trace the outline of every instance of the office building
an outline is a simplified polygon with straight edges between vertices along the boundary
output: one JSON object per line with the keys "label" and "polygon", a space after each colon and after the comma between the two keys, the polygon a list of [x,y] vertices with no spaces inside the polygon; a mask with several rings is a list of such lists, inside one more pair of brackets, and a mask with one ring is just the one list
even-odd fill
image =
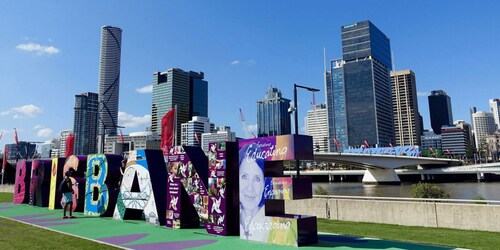
{"label": "office building", "polygon": [[290,100],[282,97],[281,91],[276,88],[271,86],[267,92],[264,100],[259,100],[257,103],[257,117],[258,137],[275,136],[280,135],[291,134],[291,123],[290,114],[288,113],[288,109],[290,106]]}
{"label": "office building", "polygon": [[166,113],[173,107],[177,107],[176,144],[180,146],[181,140],[181,124],[188,122],[194,115],[207,117],[208,113],[208,82],[204,80],[204,72],[187,72],[181,69],[175,68],[171,68],[164,72],[157,72],[153,73],[153,83],[152,118],[151,131],[161,134],[161,120]]}
{"label": "office building", "polygon": [[201,138],[203,151],[206,153],[208,152],[208,144],[212,142],[216,142],[229,141],[234,142],[236,141],[236,137],[235,132],[231,132],[231,128],[228,126],[220,126],[215,129],[215,132],[202,134]]}
{"label": "office building", "polygon": [[210,123],[209,118],[200,116],[194,116],[191,120],[185,123],[181,124],[181,145],[193,146],[202,147],[202,134],[215,132],[215,127],[213,123]]}
{"label": "office building", "polygon": [[189,71],[190,95],[190,103],[189,105],[190,109],[189,113],[191,117],[197,116],[204,117],[208,117],[208,82],[204,78],[204,72],[197,72]]}
{"label": "office building", "polygon": [[101,135],[117,135],[118,119],[119,89],[120,81],[121,42],[122,31],[120,28],[109,26],[103,26],[101,30],[100,66],[99,69],[99,91],[98,95],[99,109],[99,119],[98,124],[100,139],[105,137]]}
{"label": "office building", "polygon": [[495,129],[500,130],[500,99],[490,99],[489,101],[490,111],[493,115],[494,120],[497,127],[497,128]]}
{"label": "office building", "polygon": [[451,126],[446,126],[446,125],[441,128],[441,135],[443,154],[447,155],[460,156],[465,156],[467,148],[469,141],[469,130],[468,127],[470,126],[462,121],[462,123]]}
{"label": "office building", "polygon": [[494,120],[493,115],[494,114],[486,112],[480,111],[473,114],[474,133],[476,149],[479,150],[484,149],[486,142],[486,137],[495,133],[496,129],[496,126]]}
{"label": "office building", "polygon": [[113,136],[107,136],[106,139],[105,148],[104,152],[107,154],[120,154],[126,151],[144,149],[160,149],[160,136],[157,134],[150,131],[143,132],[134,132],[127,135],[123,135],[123,143],[122,143],[119,135]]}
{"label": "office building", "polygon": [[374,25],[369,21],[364,21],[341,27],[343,62],[344,60],[343,72],[345,103],[345,109],[347,129],[347,142],[349,146],[357,147],[363,144],[366,139],[372,146],[385,146],[394,141],[394,131],[392,107],[391,84],[389,71],[392,69],[391,58],[390,39]]}
{"label": "office building", "polygon": [[84,155],[95,154],[97,151],[97,141],[98,109],[98,94],[96,93],[87,92],[75,96],[74,113],[74,125],[73,129],[75,137],[74,150],[74,155]]}
{"label": "office building", "polygon": [[[346,118],[345,107],[344,82],[343,77],[343,63],[342,59],[331,60],[330,66],[330,70],[325,73],[325,89],[327,113],[328,135],[328,148],[329,152],[341,152],[348,147]],[[339,144],[339,149],[334,141],[334,137]]]}
{"label": "office building", "polygon": [[306,130],[306,134],[313,137],[313,147],[314,151],[319,152],[329,152],[328,132],[327,117],[327,109],[325,104],[316,104],[314,109],[307,111],[307,115],[305,119]]}
{"label": "office building", "polygon": [[391,73],[392,98],[394,122],[395,140],[396,144],[400,146],[409,146],[420,145],[421,127],[417,101],[416,80],[414,72],[410,70],[403,70],[401,71],[392,71]]}
{"label": "office building", "polygon": [[445,91],[441,90],[435,90],[431,91],[431,95],[428,96],[429,107],[431,126],[434,133],[439,134],[441,133],[441,127],[444,125],[449,126],[447,125],[452,125],[453,121],[452,109],[451,104],[451,98],[447,95]]}
{"label": "office building", "polygon": [[424,131],[422,136],[421,137],[421,149],[424,150],[428,150],[432,147],[433,150],[441,150],[442,148],[442,139],[441,134],[436,134],[432,131]]}

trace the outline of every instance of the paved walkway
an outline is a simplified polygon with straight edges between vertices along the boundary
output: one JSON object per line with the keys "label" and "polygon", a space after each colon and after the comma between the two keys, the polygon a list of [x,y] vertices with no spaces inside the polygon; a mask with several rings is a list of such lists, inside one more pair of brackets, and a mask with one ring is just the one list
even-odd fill
{"label": "paved walkway", "polygon": [[[15,205],[11,203],[0,203],[0,216],[66,233],[111,244],[124,248],[145,250],[154,249],[169,249],[169,250],[190,248],[199,249],[230,249],[247,250],[284,249],[296,249],[292,247],[270,245],[240,240],[238,236],[229,236],[223,237],[210,235],[206,233],[205,229],[182,229],[174,230],[147,224],[143,221],[130,220],[126,221],[114,220],[108,217],[103,218],[85,216],[81,213],[73,213],[79,218],[68,220],[61,219],[62,210],[51,211],[45,208],[35,207],[28,205]],[[329,248],[338,250],[349,249],[449,249],[448,248],[391,241],[319,233],[319,244],[299,248],[303,250]]]}

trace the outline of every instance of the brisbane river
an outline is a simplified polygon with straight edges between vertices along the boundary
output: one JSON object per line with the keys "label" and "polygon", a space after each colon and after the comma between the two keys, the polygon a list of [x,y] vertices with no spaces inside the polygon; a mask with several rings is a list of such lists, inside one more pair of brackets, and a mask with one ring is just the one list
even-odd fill
{"label": "brisbane river", "polygon": [[[329,195],[358,196],[394,197],[400,197],[411,198],[411,187],[412,183],[403,183],[400,185],[368,185],[358,182],[320,182],[316,183],[313,183],[313,190],[315,190],[317,186],[321,186],[327,191]],[[434,183],[442,188],[449,194],[451,199],[473,199],[478,197],[482,197],[487,200],[500,200],[500,182],[485,182],[481,183],[473,182],[462,182],[458,183]]]}

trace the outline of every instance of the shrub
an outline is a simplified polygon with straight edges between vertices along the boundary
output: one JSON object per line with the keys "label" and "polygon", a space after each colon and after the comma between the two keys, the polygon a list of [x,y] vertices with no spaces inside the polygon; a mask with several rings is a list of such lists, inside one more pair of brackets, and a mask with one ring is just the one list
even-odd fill
{"label": "shrub", "polygon": [[314,191],[314,194],[317,195],[328,195],[328,193],[322,186],[318,186]]}
{"label": "shrub", "polygon": [[480,195],[476,195],[471,199],[477,201],[473,203],[476,204],[487,204],[487,203],[483,201],[486,200],[484,196]]}
{"label": "shrub", "polygon": [[450,197],[450,194],[447,192],[441,187],[435,184],[423,183],[419,183],[417,184],[413,184],[412,187],[411,194],[413,198],[431,198],[446,199]]}

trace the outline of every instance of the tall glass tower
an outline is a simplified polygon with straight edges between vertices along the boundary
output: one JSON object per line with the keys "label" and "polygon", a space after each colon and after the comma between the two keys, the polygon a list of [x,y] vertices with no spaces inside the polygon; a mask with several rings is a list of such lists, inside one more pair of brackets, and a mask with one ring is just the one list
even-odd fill
{"label": "tall glass tower", "polygon": [[177,144],[180,145],[181,141],[181,124],[186,123],[194,116],[199,116],[208,117],[208,82],[204,80],[204,73],[191,71],[187,72],[181,69],[175,68],[171,68],[164,72],[157,72],[153,73],[152,112],[152,120],[151,131],[161,133],[161,120],[168,111],[175,106],[177,106]]}
{"label": "tall glass tower", "polygon": [[388,37],[374,25],[369,21],[362,21],[341,27],[343,62],[343,71],[345,106],[345,116],[347,127],[347,142],[349,146],[361,146],[366,139],[371,145],[385,146],[394,141],[394,133],[392,109],[391,82],[389,73],[392,67],[391,64],[390,41]]}
{"label": "tall glass tower", "polygon": [[204,72],[197,72],[189,71],[190,95],[190,117],[199,116],[204,117],[208,117],[208,82],[204,78]]}
{"label": "tall glass tower", "polygon": [[95,154],[97,147],[96,142],[98,119],[98,94],[96,93],[87,92],[75,96],[74,115],[74,127],[73,129],[75,137],[74,152],[75,155],[82,155]]}
{"label": "tall glass tower", "polygon": [[[326,72],[326,78],[325,82],[326,96],[328,129],[329,137],[328,143],[330,152],[340,152],[348,147],[347,130],[345,107],[344,81],[343,78],[343,63],[342,59],[331,60],[330,70]],[[334,142],[334,138],[339,142],[339,149]]]}
{"label": "tall glass tower", "polygon": [[288,109],[290,106],[290,100],[282,97],[281,91],[276,88],[271,86],[265,96],[265,100],[259,100],[257,103],[258,107],[257,112],[258,137],[273,136],[282,135],[291,133],[291,121],[289,112],[288,114]]}
{"label": "tall glass tower", "polygon": [[431,95],[428,96],[431,126],[435,134],[441,134],[441,127],[444,125],[449,126],[453,124],[453,118],[451,104],[451,98],[447,95],[445,91],[441,90],[435,90],[431,91]]}
{"label": "tall glass tower", "polygon": [[122,29],[110,26],[103,26],[101,30],[100,68],[99,69],[99,95],[98,99],[99,103],[99,135],[117,135],[118,120],[119,89],[120,73],[121,45]]}

